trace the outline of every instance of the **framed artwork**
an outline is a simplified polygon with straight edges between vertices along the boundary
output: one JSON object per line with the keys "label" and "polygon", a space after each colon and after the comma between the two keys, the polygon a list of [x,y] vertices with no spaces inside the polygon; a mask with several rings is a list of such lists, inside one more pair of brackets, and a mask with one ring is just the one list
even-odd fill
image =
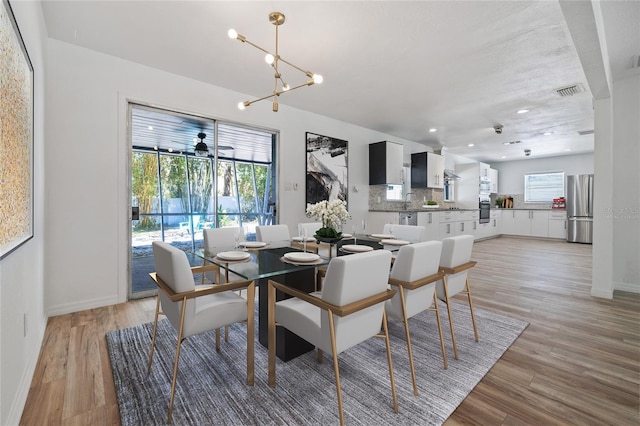
{"label": "framed artwork", "polygon": [[5,257],[33,237],[33,118],[34,110],[33,103],[34,89],[33,68],[24,43],[8,0],[2,0],[0,4],[0,184],[0,259]]}
{"label": "framed artwork", "polygon": [[306,204],[312,204],[324,200],[340,199],[348,203],[348,141],[307,132],[306,137]]}

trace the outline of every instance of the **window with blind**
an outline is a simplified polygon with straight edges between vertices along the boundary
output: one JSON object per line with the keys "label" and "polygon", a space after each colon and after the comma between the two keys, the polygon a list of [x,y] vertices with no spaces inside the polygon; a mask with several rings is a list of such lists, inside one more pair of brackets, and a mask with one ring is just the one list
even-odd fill
{"label": "window with blind", "polygon": [[565,183],[564,172],[554,172],[552,173],[539,173],[525,174],[524,178],[525,198],[525,203],[548,202],[552,202],[554,198],[564,197],[565,193]]}

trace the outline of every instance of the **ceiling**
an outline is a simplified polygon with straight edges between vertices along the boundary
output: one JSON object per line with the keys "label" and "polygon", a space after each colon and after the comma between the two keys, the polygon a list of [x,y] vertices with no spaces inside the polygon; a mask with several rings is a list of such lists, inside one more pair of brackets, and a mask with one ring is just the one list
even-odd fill
{"label": "ceiling", "polygon": [[[265,96],[273,90],[273,73],[264,62],[262,52],[226,36],[232,27],[249,40],[273,51],[276,31],[267,18],[272,11],[284,12],[286,21],[279,31],[279,54],[288,61],[324,76],[324,83],[281,95],[280,103],[355,124],[480,161],[493,162],[525,159],[524,150],[530,149],[532,158],[592,152],[594,119],[592,95],[558,1],[212,1],[63,1],[47,0],[43,2],[44,17],[50,37],[246,94],[238,102]],[[608,38],[613,77],[632,67],[632,56],[640,53],[638,1],[602,2],[602,19],[616,21]],[[584,90],[572,96],[558,96],[557,89],[578,84]],[[253,108],[272,108],[269,101],[261,101],[244,110],[250,123]],[[281,66],[283,74],[294,86],[297,72]],[[494,132],[495,125],[504,126],[501,135]],[[519,109],[528,109],[529,113],[517,114]]]}

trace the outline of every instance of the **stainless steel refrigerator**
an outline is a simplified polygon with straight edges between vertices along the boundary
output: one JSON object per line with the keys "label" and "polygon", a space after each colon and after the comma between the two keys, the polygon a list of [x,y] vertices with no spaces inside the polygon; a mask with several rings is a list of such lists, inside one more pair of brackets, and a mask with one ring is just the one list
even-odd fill
{"label": "stainless steel refrigerator", "polygon": [[586,175],[571,175],[567,176],[567,189],[566,206],[568,222],[567,237],[567,241],[571,242],[586,243],[591,244],[593,239],[593,189],[594,175],[590,174]]}

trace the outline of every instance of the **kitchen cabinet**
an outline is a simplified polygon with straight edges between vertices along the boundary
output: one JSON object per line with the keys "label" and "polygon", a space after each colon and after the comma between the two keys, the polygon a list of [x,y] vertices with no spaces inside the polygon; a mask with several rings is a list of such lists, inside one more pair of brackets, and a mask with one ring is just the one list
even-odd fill
{"label": "kitchen cabinet", "polygon": [[488,178],[490,178],[490,167],[488,164],[484,163],[478,163],[479,167],[479,177]]}
{"label": "kitchen cabinet", "polygon": [[496,194],[499,192],[498,189],[498,170],[490,168],[489,171],[489,176],[491,184],[490,185],[490,193],[492,194]]}
{"label": "kitchen cabinet", "polygon": [[439,240],[450,237],[458,235],[458,229],[457,223],[455,219],[455,211],[441,211],[439,217]]}
{"label": "kitchen cabinet", "polygon": [[471,211],[456,211],[455,214],[457,233],[457,235],[472,235],[475,237],[478,231],[479,219],[479,211],[469,210]]}
{"label": "kitchen cabinet", "polygon": [[552,238],[567,239],[567,228],[566,211],[552,211],[548,213],[549,218],[548,225],[548,237]]}
{"label": "kitchen cabinet", "polygon": [[388,184],[403,184],[403,145],[396,143],[385,141],[369,144],[369,185]]}
{"label": "kitchen cabinet", "polygon": [[383,231],[384,225],[390,223],[395,224],[399,224],[399,212],[369,212],[368,216],[366,234],[377,233],[382,233]]}
{"label": "kitchen cabinet", "polygon": [[440,227],[439,216],[440,212],[418,212],[417,221],[418,226],[423,226],[425,229],[425,241],[438,240],[440,239],[439,233],[440,231]]}
{"label": "kitchen cabinet", "polygon": [[423,152],[421,153],[415,153],[411,155],[411,188],[433,188],[444,189],[444,156],[429,152]]}
{"label": "kitchen cabinet", "polygon": [[523,236],[548,237],[549,222],[548,211],[544,210],[514,210],[502,211],[501,224],[501,230],[502,234]]}
{"label": "kitchen cabinet", "polygon": [[472,162],[459,164],[455,165],[455,174],[461,178],[456,181],[456,202],[461,208],[470,209],[478,208],[480,189],[480,178],[489,177],[489,166],[485,163]]}

